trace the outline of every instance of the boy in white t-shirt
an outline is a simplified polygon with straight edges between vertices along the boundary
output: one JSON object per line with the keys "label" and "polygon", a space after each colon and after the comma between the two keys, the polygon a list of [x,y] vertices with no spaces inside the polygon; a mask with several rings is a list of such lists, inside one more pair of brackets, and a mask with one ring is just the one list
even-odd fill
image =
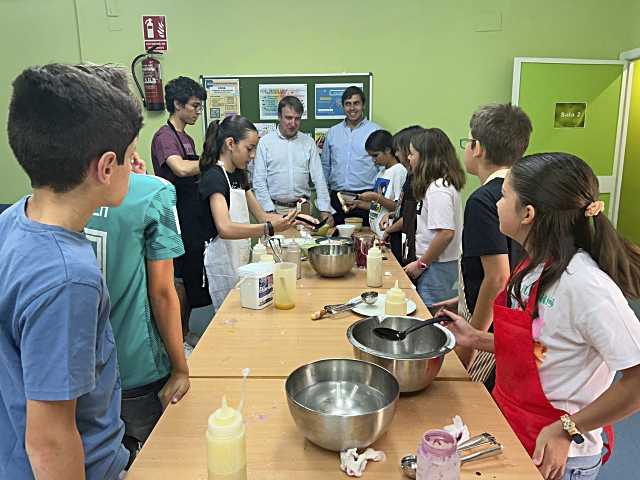
{"label": "boy in white t-shirt", "polygon": [[366,151],[372,158],[376,167],[383,167],[378,174],[374,183],[374,191],[360,193],[350,204],[350,208],[358,208],[369,210],[369,221],[371,229],[380,240],[383,236],[382,220],[386,213],[394,211],[399,200],[407,174],[407,170],[396,158],[393,149],[393,138],[390,132],[383,130],[377,130],[368,137],[365,146]]}

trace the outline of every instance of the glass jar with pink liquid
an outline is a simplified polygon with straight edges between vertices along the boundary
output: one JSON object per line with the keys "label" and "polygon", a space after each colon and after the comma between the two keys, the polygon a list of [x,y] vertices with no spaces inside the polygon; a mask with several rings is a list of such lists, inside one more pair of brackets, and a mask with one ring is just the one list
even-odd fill
{"label": "glass jar with pink liquid", "polygon": [[460,476],[460,459],[457,450],[457,441],[449,432],[442,430],[430,430],[425,433],[417,452],[417,480],[459,480]]}
{"label": "glass jar with pink liquid", "polygon": [[354,247],[356,255],[356,264],[358,268],[366,268],[367,260],[367,255],[370,248],[374,246],[375,235],[372,233],[361,232],[357,232],[353,234],[354,242]]}

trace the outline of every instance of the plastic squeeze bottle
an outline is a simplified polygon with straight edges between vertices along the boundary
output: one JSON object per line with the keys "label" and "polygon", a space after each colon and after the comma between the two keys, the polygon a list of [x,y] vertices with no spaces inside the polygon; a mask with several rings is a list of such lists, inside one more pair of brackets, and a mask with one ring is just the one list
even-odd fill
{"label": "plastic squeeze bottle", "polygon": [[255,263],[260,261],[262,255],[264,255],[267,253],[265,245],[260,241],[259,240],[253,248],[252,253],[252,262]]}
{"label": "plastic squeeze bottle", "polygon": [[246,480],[247,476],[246,467],[246,454],[245,427],[241,411],[243,405],[246,380],[248,369],[244,369],[244,375],[242,393],[242,399],[237,410],[227,405],[226,396],[222,396],[222,406],[209,416],[206,436],[208,448],[208,480]]}
{"label": "plastic squeeze bottle", "polygon": [[404,316],[407,314],[406,297],[404,291],[400,289],[398,285],[398,281],[396,279],[395,286],[388,290],[386,295],[385,308],[385,315]]}
{"label": "plastic squeeze bottle", "polygon": [[275,263],[275,261],[273,255],[267,254],[262,254],[260,258],[260,262],[269,263]]}
{"label": "plastic squeeze bottle", "polygon": [[367,275],[367,286],[372,287],[381,287],[383,283],[383,263],[382,252],[377,244],[370,248],[367,254],[367,265],[366,269]]}

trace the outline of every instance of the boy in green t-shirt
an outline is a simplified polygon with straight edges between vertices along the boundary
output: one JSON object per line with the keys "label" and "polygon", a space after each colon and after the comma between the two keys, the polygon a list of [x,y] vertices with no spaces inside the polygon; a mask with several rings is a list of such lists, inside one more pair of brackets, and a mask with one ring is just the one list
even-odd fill
{"label": "boy in green t-shirt", "polygon": [[173,259],[184,253],[176,210],[176,196],[174,186],[159,177],[135,174],[129,176],[129,190],[122,204],[116,208],[101,207],[94,213],[85,230],[85,235],[94,245],[99,265],[106,280],[112,303],[110,319],[115,338],[122,384],[122,417],[126,426],[123,442],[132,453],[132,460],[138,448],[147,438],[167,405],[179,401],[189,388],[188,366],[184,355],[179,303],[173,282]]}

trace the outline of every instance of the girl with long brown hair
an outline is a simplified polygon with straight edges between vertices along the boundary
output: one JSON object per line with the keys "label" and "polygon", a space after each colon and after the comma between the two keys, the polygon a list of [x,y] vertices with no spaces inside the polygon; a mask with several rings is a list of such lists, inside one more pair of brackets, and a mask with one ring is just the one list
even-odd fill
{"label": "girl with long brown hair", "polygon": [[[503,196],[497,203],[501,232],[523,245],[526,258],[514,271],[506,289],[496,299],[493,312],[494,333],[476,330],[455,314],[446,311],[453,321],[448,325],[460,345],[496,353],[496,379],[493,396],[513,429],[546,479],[596,478],[601,462],[602,441],[601,432],[604,426],[612,446],[612,429],[606,426],[640,410],[640,324],[624,297],[640,297],[640,249],[619,236],[604,213],[604,203],[598,199],[598,180],[589,166],[576,156],[564,153],[548,153],[527,156],[513,165],[503,184]],[[622,380],[612,385],[615,371],[622,371]]]}
{"label": "girl with long brown hair", "polygon": [[428,307],[455,296],[457,292],[458,269],[457,264],[461,248],[462,223],[460,201],[460,192],[465,182],[465,176],[450,139],[443,131],[437,128],[428,128],[412,136],[410,146],[409,161],[413,172],[412,183],[413,194],[418,202],[415,242],[417,259],[406,266],[405,270],[410,277],[417,280],[417,292]]}

